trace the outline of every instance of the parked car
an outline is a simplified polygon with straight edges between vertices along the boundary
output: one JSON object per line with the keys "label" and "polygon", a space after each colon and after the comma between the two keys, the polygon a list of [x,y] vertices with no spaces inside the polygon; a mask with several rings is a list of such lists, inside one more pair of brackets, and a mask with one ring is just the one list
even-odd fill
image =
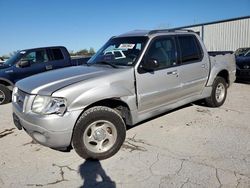
{"label": "parked car", "polygon": [[238,56],[236,57],[244,55],[246,53],[250,50],[250,47],[246,48],[247,47],[243,48],[240,48],[235,51],[235,56]]}
{"label": "parked car", "polygon": [[70,56],[66,48],[61,46],[53,47],[36,48],[32,49],[22,50],[18,52],[13,56],[5,62],[0,64],[0,104],[4,104],[10,102],[11,98],[11,94],[14,84],[18,81],[29,76],[47,71],[66,67],[79,65],[87,62],[88,58],[80,58],[71,60]]}
{"label": "parked car", "polygon": [[238,53],[238,55],[236,57],[236,76],[237,80],[248,81],[250,81],[250,48],[244,48],[244,50],[241,50],[245,52],[243,53]]}
{"label": "parked car", "polygon": [[[88,61],[87,65],[58,70],[34,76],[17,82],[16,86],[13,92],[13,120],[18,129],[24,129],[34,140],[43,145],[60,150],[65,150],[71,145],[82,158],[105,159],[114,155],[122,145],[126,136],[126,125],[132,126],[142,121],[196,100],[204,99],[209,107],[220,107],[224,102],[227,95],[227,89],[235,80],[235,58],[233,54],[222,54],[209,56],[204,45],[198,35],[193,32],[189,32],[169,30],[155,30],[151,31],[132,32],[112,38]],[[119,49],[120,45],[128,47],[122,49],[126,58],[116,58],[111,54],[106,54],[106,51]]]}
{"label": "parked car", "polygon": [[5,62],[5,60],[4,59],[0,57],[0,64]]}

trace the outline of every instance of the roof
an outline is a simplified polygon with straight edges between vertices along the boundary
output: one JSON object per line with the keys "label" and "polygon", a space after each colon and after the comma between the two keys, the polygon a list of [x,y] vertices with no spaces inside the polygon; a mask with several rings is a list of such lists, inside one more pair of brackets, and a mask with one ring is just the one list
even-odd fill
{"label": "roof", "polygon": [[132,37],[143,36],[147,36],[155,34],[164,33],[176,33],[191,32],[195,32],[191,30],[181,29],[157,29],[155,30],[136,30],[125,33],[118,36],[116,37]]}
{"label": "roof", "polygon": [[149,32],[149,30],[133,30],[135,31],[130,31],[125,33],[118,36],[116,37],[126,37],[135,36],[133,37],[140,36],[147,36]]}
{"label": "roof", "polygon": [[45,47],[40,47],[27,49],[19,50],[22,51],[26,51],[35,50],[39,50],[42,49],[40,50],[44,49],[57,48],[66,48],[63,46],[49,46]]}

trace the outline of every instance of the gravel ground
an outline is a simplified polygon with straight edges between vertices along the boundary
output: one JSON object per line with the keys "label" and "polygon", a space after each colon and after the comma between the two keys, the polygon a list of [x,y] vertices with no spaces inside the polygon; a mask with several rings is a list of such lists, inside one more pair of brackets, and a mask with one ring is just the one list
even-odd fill
{"label": "gravel ground", "polygon": [[116,155],[109,159],[102,161],[86,161],[77,156],[73,150],[68,153],[59,152],[42,146],[33,142],[31,138],[23,131],[19,131],[14,127],[11,116],[11,104],[0,106],[0,187],[105,187],[126,187],[130,188],[137,187],[224,187],[228,188],[233,187],[250,187],[250,85],[236,83],[228,90],[228,97],[224,105],[219,108],[209,108],[199,105],[191,104],[143,123],[128,130],[126,140],[122,148]]}

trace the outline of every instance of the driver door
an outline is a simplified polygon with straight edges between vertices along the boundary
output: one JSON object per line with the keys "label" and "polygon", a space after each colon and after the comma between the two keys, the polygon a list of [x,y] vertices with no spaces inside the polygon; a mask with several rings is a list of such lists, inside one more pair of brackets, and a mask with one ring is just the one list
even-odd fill
{"label": "driver door", "polygon": [[137,85],[137,90],[139,105],[138,103],[139,113],[143,113],[158,110],[158,108],[173,103],[178,100],[181,96],[181,84],[179,76],[179,68],[177,65],[177,55],[176,51],[175,38],[170,36],[166,36],[164,37],[159,37],[153,40],[150,45],[144,56],[142,61],[155,60],[159,63],[159,67],[152,71],[147,71],[143,70],[142,63],[139,66],[138,71],[136,75]]}
{"label": "driver door", "polygon": [[27,61],[29,62],[29,66],[25,67],[21,67],[17,65],[14,72],[13,72],[15,75],[15,82],[24,78],[46,71],[45,67],[45,63],[48,62],[48,58],[46,50],[42,49],[39,50],[29,51],[24,55],[20,61]]}

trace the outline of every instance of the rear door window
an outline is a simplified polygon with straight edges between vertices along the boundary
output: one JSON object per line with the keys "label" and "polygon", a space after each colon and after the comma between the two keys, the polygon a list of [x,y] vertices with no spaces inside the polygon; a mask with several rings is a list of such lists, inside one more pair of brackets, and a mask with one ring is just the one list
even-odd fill
{"label": "rear door window", "polygon": [[62,49],[56,48],[52,49],[51,48],[51,52],[52,60],[63,60],[64,58],[63,54],[61,50]]}
{"label": "rear door window", "polygon": [[202,51],[200,46],[196,38],[192,35],[186,35],[184,36],[180,36],[178,37],[180,50],[180,56],[181,62],[185,64],[186,63],[190,63],[200,61],[202,57]]}

